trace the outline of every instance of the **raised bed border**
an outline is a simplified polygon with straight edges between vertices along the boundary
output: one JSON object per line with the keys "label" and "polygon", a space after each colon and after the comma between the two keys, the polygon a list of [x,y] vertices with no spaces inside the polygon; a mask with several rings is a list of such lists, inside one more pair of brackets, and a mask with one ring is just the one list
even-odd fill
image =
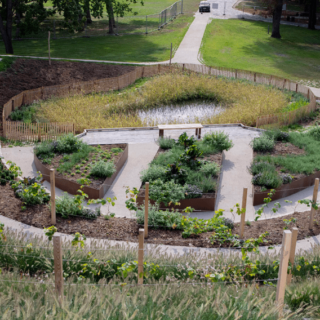
{"label": "raised bed border", "polygon": [[[170,208],[179,209],[184,209],[188,207],[190,207],[198,211],[215,211],[217,195],[219,189],[220,177],[220,173],[217,180],[217,189],[212,198],[200,198],[184,199],[179,201],[180,205],[176,206],[172,205],[167,206],[163,203],[160,203],[160,208],[165,209],[172,209]],[[138,196],[136,201],[138,205],[142,205],[145,200],[145,196]],[[222,155],[221,168],[222,170],[224,159],[225,161],[225,151],[222,151]],[[155,204],[155,200],[149,200],[151,204]],[[139,190],[139,194],[140,193],[142,187],[142,183]]]}
{"label": "raised bed border", "polygon": [[[88,195],[89,199],[96,199],[103,198],[105,194],[111,186],[114,181],[123,167],[128,158],[128,154],[129,146],[127,143],[122,143],[127,145],[122,153],[120,158],[116,164],[116,171],[110,178],[106,178],[102,185],[101,185],[99,189],[96,189],[89,186],[84,186],[83,191]],[[60,189],[73,195],[76,195],[81,186],[81,184],[55,175],[55,186]],[[50,182],[50,169],[44,166],[34,153],[34,162],[37,170],[43,174],[43,179]]]}
{"label": "raised bed border", "polygon": [[[280,187],[276,189],[274,189],[275,193],[272,198],[272,201],[281,199],[301,191],[313,185],[316,178],[320,178],[320,170],[316,173],[308,176],[294,181],[289,184],[284,184]],[[253,202],[253,206],[264,204],[264,198],[267,198],[270,191],[270,188],[266,191],[262,192],[255,192],[254,189],[255,185],[252,185]]]}

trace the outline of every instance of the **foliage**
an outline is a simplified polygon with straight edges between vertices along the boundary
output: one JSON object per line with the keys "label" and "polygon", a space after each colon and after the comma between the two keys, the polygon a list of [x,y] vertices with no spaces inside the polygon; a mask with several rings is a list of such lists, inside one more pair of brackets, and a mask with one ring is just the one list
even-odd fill
{"label": "foliage", "polygon": [[158,179],[164,179],[166,174],[166,168],[163,166],[161,165],[151,164],[148,169],[142,171],[140,174],[141,181],[144,183],[146,182],[150,182],[154,181]]}
{"label": "foliage", "polygon": [[25,185],[22,181],[11,184],[13,189],[14,189],[16,196],[20,198],[25,205],[35,205],[48,203],[50,200],[50,196],[46,191],[44,187],[38,182],[35,182],[29,185]]}
{"label": "foliage", "polygon": [[130,211],[135,211],[138,209],[137,204],[137,197],[139,193],[139,190],[135,187],[134,186],[131,190],[129,186],[126,186],[126,192],[125,190],[126,195],[126,199],[127,199],[125,202],[126,208]]}
{"label": "foliage", "polygon": [[282,180],[278,173],[275,171],[264,171],[256,175],[252,178],[252,182],[254,186],[255,185],[267,188],[268,189],[275,189],[281,186],[282,182]]}
{"label": "foliage", "polygon": [[178,143],[186,149],[187,148],[195,144],[196,140],[194,137],[195,136],[188,137],[187,133],[185,131],[184,133],[180,135],[178,139]]}
{"label": "foliage", "polygon": [[105,162],[101,160],[100,161],[91,166],[90,175],[95,177],[104,178],[110,177],[116,172],[116,168],[114,164],[114,162],[108,161],[110,162]]}
{"label": "foliage", "polygon": [[74,238],[71,242],[72,246],[77,247],[77,249],[80,248],[80,249],[84,248],[85,244],[86,236],[84,235],[82,235],[78,232],[76,232],[74,236]]}
{"label": "foliage", "polygon": [[70,133],[60,137],[57,141],[52,142],[53,147],[53,151],[62,154],[62,153],[66,153],[68,154],[73,153],[79,151],[83,144],[83,142],[71,133]]}
{"label": "foliage", "polygon": [[201,198],[202,196],[202,191],[198,186],[194,185],[187,184],[186,186],[185,195],[186,199],[197,198]]}
{"label": "foliage", "polygon": [[255,137],[251,143],[251,145],[252,147],[255,152],[260,152],[262,153],[269,152],[273,151],[275,144],[274,140],[267,135],[265,134],[264,134],[260,137]]}
{"label": "foliage", "polygon": [[158,203],[164,203],[166,206],[170,204],[175,204],[179,202],[181,200],[185,199],[185,197],[186,187],[180,185],[175,183],[174,180],[172,180],[165,182],[159,179],[158,179],[150,183],[149,191],[149,195],[150,199],[155,201]]}
{"label": "foliage", "polygon": [[309,135],[315,139],[315,140],[320,141],[320,126],[316,125],[318,126],[316,126],[312,128],[308,131],[308,135]]}
{"label": "foliage", "polygon": [[203,152],[195,145],[192,145],[186,149],[184,153],[182,153],[179,160],[184,164],[190,168],[193,169],[195,169],[201,166],[201,163],[197,158],[201,156]]}
{"label": "foliage", "polygon": [[47,236],[49,241],[51,241],[53,239],[53,235],[57,232],[57,228],[54,226],[50,226],[52,227],[45,228],[44,231],[45,235]]}
{"label": "foliage", "polygon": [[31,106],[24,106],[19,109],[14,110],[10,115],[11,120],[14,121],[21,121],[25,123],[31,123],[36,121],[35,117],[37,109],[37,106],[35,105]]}
{"label": "foliage", "polygon": [[282,181],[283,184],[287,184],[291,183],[293,179],[291,175],[289,174],[283,174],[279,177],[281,177]]}
{"label": "foliage", "polygon": [[9,165],[8,171],[13,174],[15,178],[16,178],[22,175],[22,172],[20,167],[18,166],[13,162],[9,160],[8,162],[7,160],[7,164]]}
{"label": "foliage", "polygon": [[200,171],[201,172],[205,175],[207,176],[210,175],[215,177],[216,176],[217,176],[220,171],[220,167],[214,162],[206,162],[201,166]]}
{"label": "foliage", "polygon": [[91,180],[87,178],[79,178],[81,179],[77,179],[77,183],[81,184],[82,185],[89,185],[91,184]]}
{"label": "foliage", "polygon": [[188,174],[186,169],[181,168],[181,163],[174,163],[172,164],[168,164],[165,173],[165,177],[164,175],[165,181],[167,181],[174,180],[176,184],[177,183],[183,185],[184,185],[187,179]]}
{"label": "foliage", "polygon": [[170,138],[171,137],[159,137],[156,142],[159,146],[161,149],[166,150],[171,149],[175,144],[175,140]]}
{"label": "foliage", "polygon": [[287,230],[289,227],[291,223],[296,223],[297,219],[296,218],[292,218],[290,219],[283,219],[283,221],[285,224],[284,230]]}
{"label": "foliage", "polygon": [[227,134],[223,131],[215,131],[206,133],[203,137],[203,140],[205,144],[209,144],[210,145],[221,152],[225,150],[227,151],[232,148],[234,144],[233,143],[228,134]]}

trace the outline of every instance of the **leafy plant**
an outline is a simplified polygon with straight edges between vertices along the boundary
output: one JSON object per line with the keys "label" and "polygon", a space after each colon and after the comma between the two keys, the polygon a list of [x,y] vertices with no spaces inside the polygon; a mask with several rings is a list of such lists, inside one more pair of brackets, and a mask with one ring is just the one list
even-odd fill
{"label": "leafy plant", "polygon": [[315,139],[315,140],[320,141],[320,126],[318,125],[317,125],[308,131],[308,135],[309,135]]}
{"label": "leafy plant", "polygon": [[281,177],[282,181],[283,184],[287,184],[291,183],[293,179],[291,175],[289,174],[283,174],[279,177]]}
{"label": "leafy plant", "polygon": [[50,195],[46,192],[45,188],[41,186],[42,185],[36,182],[32,184],[28,186],[27,186],[22,183],[18,184],[14,184],[11,186],[15,189],[15,194],[20,198],[25,205],[35,205],[47,203],[50,201]]}
{"label": "leafy plant", "polygon": [[179,202],[181,200],[185,199],[185,197],[186,187],[180,185],[175,183],[173,179],[167,182],[163,182],[162,180],[158,179],[150,183],[149,194],[150,199],[155,201],[159,203],[163,202],[166,206],[170,204],[175,204]]}
{"label": "leafy plant", "polygon": [[286,230],[288,229],[291,223],[296,223],[297,219],[296,218],[293,218],[289,219],[283,219],[284,224],[285,222],[285,227],[282,229]]}
{"label": "leafy plant", "polygon": [[220,171],[220,169],[219,165],[214,162],[208,162],[204,164],[203,164],[200,169],[200,172],[204,173],[206,175],[210,175],[214,177],[217,176]]}
{"label": "leafy plant", "polygon": [[186,199],[197,198],[201,198],[202,196],[202,191],[198,186],[194,185],[187,184],[186,186],[185,195]]}
{"label": "leafy plant", "polygon": [[227,134],[223,131],[213,131],[215,132],[210,132],[205,134],[203,137],[203,142],[210,145],[214,148],[220,151],[226,150],[226,151],[232,148],[234,144],[233,143],[228,134]]}
{"label": "leafy plant", "polygon": [[51,241],[53,239],[53,235],[57,232],[58,229],[54,226],[50,226],[52,227],[45,228],[44,231],[45,235],[47,236],[49,241]]}
{"label": "leafy plant", "polygon": [[53,147],[53,151],[61,154],[64,153],[73,153],[79,151],[83,144],[83,142],[76,137],[71,133],[70,133],[61,137],[56,141],[52,142]]}
{"label": "leafy plant", "polygon": [[89,185],[91,184],[91,180],[87,178],[79,178],[81,179],[77,179],[77,183],[81,184],[82,185]]}
{"label": "leafy plant", "polygon": [[165,177],[165,181],[173,180],[177,183],[183,185],[184,185],[187,179],[188,174],[186,170],[182,168],[181,169],[181,164],[177,163],[169,164],[167,166],[167,170],[166,168],[164,179]]}
{"label": "leafy plant", "polygon": [[105,163],[104,161],[99,161],[91,167],[90,174],[92,176],[101,178],[105,178],[110,177],[116,172],[116,168],[113,162],[109,162]]}
{"label": "leafy plant", "polygon": [[186,149],[184,153],[180,155],[180,161],[187,166],[192,169],[195,169],[201,166],[201,163],[197,158],[201,156],[203,152],[195,145],[192,145]]}
{"label": "leafy plant", "polygon": [[173,148],[173,147],[175,144],[175,140],[170,138],[171,137],[159,137],[156,142],[159,146],[161,149],[166,150]]}
{"label": "leafy plant", "polygon": [[137,211],[138,207],[137,206],[137,196],[139,192],[139,190],[135,187],[134,186],[131,190],[129,186],[126,186],[126,192],[125,190],[127,200],[125,201],[126,207],[129,211]]}
{"label": "leafy plant", "polygon": [[268,189],[271,189],[280,187],[282,184],[282,180],[278,173],[275,171],[263,171],[263,172],[256,175],[252,178],[252,184],[255,185],[264,187]]}
{"label": "leafy plant", "polygon": [[143,183],[147,182],[151,182],[156,180],[159,179],[165,179],[166,173],[166,169],[164,166],[160,165],[150,165],[149,168],[141,172],[140,175],[141,180]]}
{"label": "leafy plant", "polygon": [[184,146],[185,149],[195,144],[196,140],[193,135],[192,137],[191,135],[190,139],[185,131],[184,133],[180,135],[178,139],[178,143],[183,146]]}
{"label": "leafy plant", "polygon": [[111,148],[110,152],[111,151],[113,153],[117,154],[121,152],[122,152],[124,151],[120,148]]}
{"label": "leafy plant", "polygon": [[251,143],[251,145],[254,151],[257,152],[266,153],[264,152],[269,152],[273,151],[275,144],[274,139],[271,138],[267,135],[263,135],[260,137],[256,138],[255,137]]}

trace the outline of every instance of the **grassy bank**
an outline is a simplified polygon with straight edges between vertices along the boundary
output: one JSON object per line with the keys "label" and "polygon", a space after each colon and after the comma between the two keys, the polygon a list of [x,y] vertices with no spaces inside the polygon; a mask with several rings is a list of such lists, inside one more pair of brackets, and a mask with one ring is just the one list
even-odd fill
{"label": "grassy bank", "polygon": [[236,20],[218,20],[214,19],[207,27],[203,39],[203,46],[201,51],[204,62],[208,65],[233,68],[254,71],[278,76],[295,80],[302,79],[317,80],[319,77],[320,42],[319,31],[313,31],[292,26],[281,25],[282,40],[271,38],[268,32],[268,25],[271,29],[270,23]]}
{"label": "grassy bank", "polygon": [[[145,111],[155,109],[162,105],[173,104],[194,99],[202,100],[209,100],[217,106],[221,106],[225,108],[223,112],[217,115],[208,114],[201,122],[210,124],[215,123],[241,123],[254,126],[258,116],[278,112],[295,99],[300,99],[300,96],[293,96],[289,93],[285,93],[275,88],[259,85],[244,81],[238,81],[221,78],[215,78],[197,74],[185,74],[179,72],[172,74],[167,74],[152,78],[137,90],[124,90],[121,95],[117,93],[86,95],[88,96],[77,96],[60,99],[54,99],[42,102],[35,107],[36,112],[35,119],[39,121],[64,122],[73,121],[77,131],[81,131],[85,128],[122,127],[143,126],[143,122],[138,115],[139,110]],[[152,118],[148,119],[148,125],[155,125],[162,122]],[[173,84],[168,87],[168,83]]]}
{"label": "grassy bank", "polygon": [[[142,35],[110,36],[85,38],[65,39],[60,39],[51,41],[51,57],[66,58],[101,60],[137,62],[155,62],[169,60],[170,56],[170,47],[172,42],[174,48],[178,47],[194,17],[182,15],[164,28],[151,34]],[[40,39],[36,40],[13,41],[14,50],[14,54],[24,56],[37,56],[44,57],[48,56],[48,50],[47,39]],[[4,44],[0,42],[0,54],[5,54]]]}

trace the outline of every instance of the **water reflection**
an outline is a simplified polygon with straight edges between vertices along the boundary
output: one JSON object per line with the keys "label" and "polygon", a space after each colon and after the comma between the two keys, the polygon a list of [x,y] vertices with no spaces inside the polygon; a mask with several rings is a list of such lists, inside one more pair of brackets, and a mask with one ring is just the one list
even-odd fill
{"label": "water reflection", "polygon": [[190,123],[201,122],[211,117],[219,114],[225,110],[226,108],[219,105],[215,105],[214,103],[206,101],[198,102],[189,102],[166,106],[163,106],[145,111],[141,110],[137,113],[146,126],[161,124],[180,123]]}

